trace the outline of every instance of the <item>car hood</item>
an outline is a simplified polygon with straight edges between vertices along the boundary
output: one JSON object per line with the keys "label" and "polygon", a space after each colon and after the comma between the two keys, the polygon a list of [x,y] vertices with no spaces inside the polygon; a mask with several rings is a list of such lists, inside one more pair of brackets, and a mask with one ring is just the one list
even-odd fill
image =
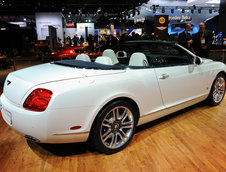
{"label": "car hood", "polygon": [[83,69],[75,68],[47,63],[48,64],[43,64],[23,69],[10,73],[5,80],[3,92],[6,97],[12,102],[16,105],[20,106],[19,105],[25,94],[33,87],[41,84],[53,82],[66,80],[71,79],[82,78],[91,76],[104,75],[117,73],[120,71],[108,70],[109,71],[103,70],[99,70]]}

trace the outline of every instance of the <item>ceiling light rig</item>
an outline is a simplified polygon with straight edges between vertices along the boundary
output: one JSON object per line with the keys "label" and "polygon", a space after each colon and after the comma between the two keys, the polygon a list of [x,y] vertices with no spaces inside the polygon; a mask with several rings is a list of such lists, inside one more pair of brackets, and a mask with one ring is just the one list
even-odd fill
{"label": "ceiling light rig", "polygon": [[133,10],[132,14],[132,18],[133,17],[136,15],[135,10]]}
{"label": "ceiling light rig", "polygon": [[156,13],[156,5],[152,5],[153,14],[154,13]]}

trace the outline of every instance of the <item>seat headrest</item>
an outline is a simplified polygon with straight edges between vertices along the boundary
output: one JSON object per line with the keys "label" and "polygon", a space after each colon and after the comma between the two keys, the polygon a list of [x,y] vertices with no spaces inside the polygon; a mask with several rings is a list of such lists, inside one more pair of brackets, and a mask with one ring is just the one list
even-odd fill
{"label": "seat headrest", "polygon": [[89,56],[85,54],[81,54],[76,56],[76,60],[87,61],[87,62],[91,62],[91,60]]}
{"label": "seat headrest", "polygon": [[147,59],[144,53],[141,53],[137,52],[139,53],[134,53],[132,54],[129,62],[129,66],[149,66]]}
{"label": "seat headrest", "polygon": [[100,56],[96,58],[95,62],[98,63],[108,65],[113,65],[113,63],[110,57],[104,56]]}
{"label": "seat headrest", "polygon": [[103,56],[105,56],[110,57],[114,65],[115,64],[119,63],[119,62],[114,51],[111,49],[106,49],[105,51],[104,49]]}

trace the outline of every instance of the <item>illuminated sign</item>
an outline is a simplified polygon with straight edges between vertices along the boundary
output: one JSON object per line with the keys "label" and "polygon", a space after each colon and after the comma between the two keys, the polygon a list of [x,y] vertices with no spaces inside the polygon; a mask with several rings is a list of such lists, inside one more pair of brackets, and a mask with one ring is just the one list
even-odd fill
{"label": "illuminated sign", "polygon": [[19,25],[19,27],[27,27],[27,26],[26,22],[8,22],[11,24]]}
{"label": "illuminated sign", "polygon": [[159,23],[162,24],[164,24],[166,20],[165,19],[164,17],[160,17],[159,19]]}
{"label": "illuminated sign", "polygon": [[74,24],[72,23],[68,23],[67,22],[66,27],[74,27]]}
{"label": "illuminated sign", "polygon": [[192,17],[190,16],[169,16],[169,20],[182,20],[191,21],[192,19]]}
{"label": "illuminated sign", "polygon": [[134,18],[134,23],[140,22],[144,22],[145,20],[145,18],[143,17],[141,18]]}

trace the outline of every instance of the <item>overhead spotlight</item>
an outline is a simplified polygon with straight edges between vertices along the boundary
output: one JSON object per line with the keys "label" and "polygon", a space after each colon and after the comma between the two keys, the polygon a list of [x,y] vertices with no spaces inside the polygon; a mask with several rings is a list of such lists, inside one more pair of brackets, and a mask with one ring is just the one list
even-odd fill
{"label": "overhead spotlight", "polygon": [[156,13],[156,5],[152,5],[153,13]]}
{"label": "overhead spotlight", "polygon": [[165,13],[165,8],[162,8],[162,13]]}
{"label": "overhead spotlight", "polygon": [[156,11],[156,5],[152,5],[153,12],[155,9]]}
{"label": "overhead spotlight", "polygon": [[212,14],[212,9],[209,9],[209,14]]}
{"label": "overhead spotlight", "polygon": [[82,9],[78,9],[78,12],[79,16],[82,16]]}
{"label": "overhead spotlight", "polygon": [[173,14],[174,13],[174,9],[171,9],[171,13]]}
{"label": "overhead spotlight", "polygon": [[185,13],[185,9],[182,9],[182,13]]}
{"label": "overhead spotlight", "polygon": [[101,12],[101,8],[98,8],[97,12]]}
{"label": "overhead spotlight", "polygon": [[193,14],[194,13],[194,9],[191,9],[191,13]]}
{"label": "overhead spotlight", "polygon": [[200,14],[201,13],[201,9],[198,9],[198,13]]}

